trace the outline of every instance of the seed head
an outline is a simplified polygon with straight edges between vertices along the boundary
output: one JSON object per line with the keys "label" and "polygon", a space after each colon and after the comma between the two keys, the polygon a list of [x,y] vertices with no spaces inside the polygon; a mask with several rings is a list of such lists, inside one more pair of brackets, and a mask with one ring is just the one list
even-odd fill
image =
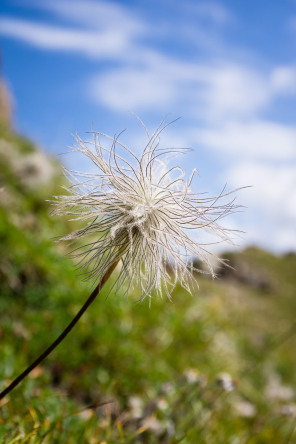
{"label": "seed head", "polygon": [[[67,195],[55,197],[55,213],[59,215],[66,214],[88,224],[84,227],[61,238],[65,241],[77,241],[81,238],[89,237],[89,242],[73,250],[72,254],[79,259],[79,266],[88,279],[100,280],[114,262],[121,258],[121,267],[115,284],[117,289],[125,287],[127,293],[134,284],[139,286],[142,299],[156,291],[160,296],[164,291],[169,298],[173,289],[178,281],[188,292],[196,282],[194,272],[210,273],[214,277],[213,259],[222,261],[206,250],[206,245],[199,240],[203,232],[210,232],[220,241],[230,241],[230,231],[220,224],[221,218],[235,210],[234,199],[222,205],[221,200],[230,194],[224,192],[214,197],[201,197],[191,191],[191,182],[197,170],[194,170],[189,180],[184,179],[184,171],[179,166],[169,167],[168,163],[171,158],[186,149],[165,149],[159,147],[159,137],[166,125],[162,122],[155,132],[150,136],[145,126],[148,141],[141,155],[137,156],[116,138],[110,137],[102,133],[92,132],[92,142],[83,142],[77,135],[77,146],[72,149],[81,153],[92,161],[96,168],[96,172],[90,174],[66,171],[72,182],[72,186],[66,187]],[[197,259],[207,265],[198,270],[194,265]],[[109,147],[103,146],[101,142],[102,137],[109,143]]]}

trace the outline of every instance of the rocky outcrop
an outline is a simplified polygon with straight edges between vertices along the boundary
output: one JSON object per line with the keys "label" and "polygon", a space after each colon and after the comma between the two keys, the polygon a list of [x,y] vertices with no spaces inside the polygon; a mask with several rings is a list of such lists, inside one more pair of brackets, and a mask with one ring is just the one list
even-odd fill
{"label": "rocky outcrop", "polygon": [[222,267],[218,270],[218,274],[219,278],[224,279],[235,281],[239,283],[250,287],[256,290],[262,291],[267,293],[271,291],[273,287],[273,281],[271,275],[264,268],[259,266],[246,257],[243,252],[241,253],[227,253],[223,255],[223,259],[227,261],[227,265]]}
{"label": "rocky outcrop", "polygon": [[9,92],[8,88],[4,81],[2,77],[1,67],[1,53],[0,56],[0,125],[5,126],[10,126],[11,122],[11,105],[12,101]]}

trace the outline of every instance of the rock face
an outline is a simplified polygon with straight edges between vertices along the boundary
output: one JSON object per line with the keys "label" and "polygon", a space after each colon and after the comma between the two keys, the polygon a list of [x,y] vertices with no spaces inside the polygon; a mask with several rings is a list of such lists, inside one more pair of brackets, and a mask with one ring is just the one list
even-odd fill
{"label": "rock face", "polygon": [[7,90],[2,80],[0,80],[0,124],[4,124],[6,126],[10,126],[11,120],[11,109],[9,101],[8,96]]}
{"label": "rock face", "polygon": [[57,163],[43,152],[32,145],[30,152],[22,152],[17,141],[8,141],[0,137],[0,157],[14,176],[17,182],[26,189],[32,189],[52,184],[52,182],[57,174]]}
{"label": "rock face", "polygon": [[26,191],[35,190],[39,190],[48,186],[53,189],[55,179],[61,172],[59,163],[47,155],[30,141],[20,135],[16,134],[11,126],[12,122],[11,115],[11,98],[7,87],[1,75],[1,52],[0,54],[0,189],[1,193],[0,198],[0,203],[9,203],[7,196],[12,195],[11,191],[17,187]]}
{"label": "rock face", "polygon": [[[248,254],[239,253],[238,254],[232,253],[224,253],[223,258],[227,260],[228,266],[221,267],[218,272],[218,276],[222,279],[226,279],[231,280],[250,287],[256,290],[262,291],[267,293],[271,291],[273,286],[272,276],[263,268],[259,266],[254,263],[248,258]],[[248,253],[248,249],[244,251]],[[251,247],[249,250],[251,251]]]}
{"label": "rock face", "polygon": [[36,295],[36,302],[41,301],[46,291],[46,284],[50,279],[52,267],[52,260],[49,260],[52,252],[52,238],[65,231],[60,222],[54,220],[50,214],[51,208],[48,199],[60,192],[60,187],[64,182],[61,166],[56,160],[50,157],[26,138],[16,133],[10,125],[7,111],[9,107],[8,101],[3,101],[0,115],[5,117],[0,121],[0,235],[1,245],[0,266],[0,299],[22,297],[24,301],[27,295]]}
{"label": "rock face", "polygon": [[2,78],[1,71],[1,53],[0,55],[0,125],[5,126],[10,126],[11,122],[11,98],[9,97],[9,93],[6,85]]}

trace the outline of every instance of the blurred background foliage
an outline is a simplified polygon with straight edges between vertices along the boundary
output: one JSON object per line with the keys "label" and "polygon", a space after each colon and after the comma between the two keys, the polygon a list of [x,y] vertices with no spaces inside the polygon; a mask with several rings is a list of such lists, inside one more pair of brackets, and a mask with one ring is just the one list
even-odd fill
{"label": "blurred background foliage", "polygon": [[[194,443],[296,443],[295,365],[296,253],[290,253],[280,258],[251,246],[243,252],[224,254],[233,268],[221,269],[217,280],[198,276],[200,291],[192,296],[177,287],[172,303],[154,298],[150,309],[147,300],[139,305],[136,292],[127,299],[120,294],[107,296],[112,284],[112,279],[69,336],[52,355],[0,404],[0,443]],[[1,390],[51,343],[76,313],[88,296],[91,285],[82,281],[64,246],[54,242],[55,238],[72,230],[74,223],[52,217],[48,199],[59,193],[64,182],[61,165],[46,155],[30,141],[16,134],[10,127],[9,107],[3,98],[6,92],[1,85],[0,142],[0,234],[1,243],[0,266],[0,376]]]}

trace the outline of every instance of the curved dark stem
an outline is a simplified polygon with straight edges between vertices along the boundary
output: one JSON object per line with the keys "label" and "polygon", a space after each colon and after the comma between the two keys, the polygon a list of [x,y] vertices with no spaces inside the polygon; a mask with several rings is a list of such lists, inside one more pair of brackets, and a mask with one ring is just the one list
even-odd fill
{"label": "curved dark stem", "polygon": [[16,378],[13,381],[7,388],[0,393],[0,400],[2,399],[16,387],[26,376],[48,356],[63,340],[68,334],[76,324],[84,313],[100,292],[106,282],[114,270],[120,259],[118,259],[115,263],[111,265],[97,286],[91,294],[85,303],[73,319],[68,325],[65,329],[51,345],[30,365]]}

